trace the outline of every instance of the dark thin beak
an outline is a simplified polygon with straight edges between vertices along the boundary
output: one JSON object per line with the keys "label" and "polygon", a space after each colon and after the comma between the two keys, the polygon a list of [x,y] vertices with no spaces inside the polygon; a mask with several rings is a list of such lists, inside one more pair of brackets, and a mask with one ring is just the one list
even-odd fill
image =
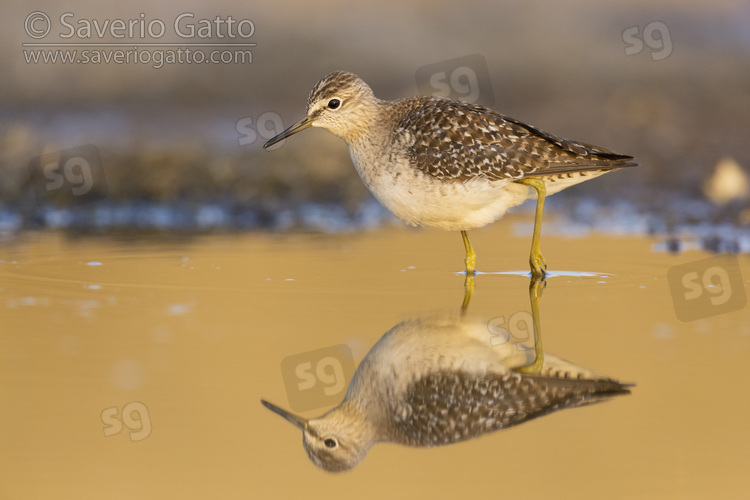
{"label": "dark thin beak", "polygon": [[288,128],[265,143],[263,146],[264,149],[274,145],[292,135],[303,130],[312,126],[312,119],[306,115],[301,119]]}
{"label": "dark thin beak", "polygon": [[281,416],[300,429],[304,431],[308,424],[308,420],[296,415],[292,414],[292,413],[264,400],[261,400],[261,403],[267,408],[277,414]]}

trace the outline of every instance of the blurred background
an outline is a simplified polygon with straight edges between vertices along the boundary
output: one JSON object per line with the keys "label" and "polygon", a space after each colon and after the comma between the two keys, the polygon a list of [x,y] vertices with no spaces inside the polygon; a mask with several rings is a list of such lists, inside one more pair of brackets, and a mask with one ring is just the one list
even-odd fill
{"label": "blurred background", "polygon": [[[581,185],[551,198],[558,216],[605,231],[702,234],[704,243],[735,251],[750,250],[750,243],[741,230],[750,220],[747,210],[749,151],[745,143],[750,124],[750,6],[741,0],[632,2],[616,1],[594,6],[589,2],[416,3],[390,2],[352,5],[334,1],[250,4],[231,0],[150,2],[134,1],[127,4],[36,2],[32,10],[25,2],[4,2],[0,54],[4,72],[0,121],[0,230],[7,232],[46,226],[95,232],[131,227],[165,230],[222,230],[238,228],[341,230],[374,225],[391,219],[371,197],[356,175],[343,142],[322,130],[306,131],[273,151],[264,151],[261,144],[304,114],[308,92],[317,80],[332,70],[343,69],[358,73],[383,100],[451,90],[451,97],[469,99],[561,136],[589,142],[635,156],[640,166]],[[147,47],[146,43],[251,43],[250,47],[218,47],[226,63],[157,61],[159,54],[179,47]],[[77,61],[92,47],[39,47],[29,43],[116,43],[122,46],[97,46],[101,59],[89,55],[86,63],[50,62],[51,52],[76,51]],[[86,178],[75,161],[65,164],[82,147],[92,175]],[[111,31],[106,21],[134,22],[135,32]],[[107,52],[130,51],[131,62],[106,62]],[[164,36],[149,37],[149,26],[158,36],[161,20]],[[213,48],[191,47],[202,51],[201,62]]]}

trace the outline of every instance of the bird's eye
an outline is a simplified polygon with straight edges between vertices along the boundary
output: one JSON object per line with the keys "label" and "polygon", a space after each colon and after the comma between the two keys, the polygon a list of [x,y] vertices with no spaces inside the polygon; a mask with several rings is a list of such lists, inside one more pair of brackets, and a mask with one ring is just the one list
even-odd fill
{"label": "bird's eye", "polygon": [[334,110],[338,108],[340,106],[341,102],[339,99],[333,98],[335,99],[331,99],[328,104],[328,108]]}
{"label": "bird's eye", "polygon": [[331,448],[335,448],[337,445],[337,443],[335,439],[329,438],[327,439],[325,439],[324,443],[326,447]]}

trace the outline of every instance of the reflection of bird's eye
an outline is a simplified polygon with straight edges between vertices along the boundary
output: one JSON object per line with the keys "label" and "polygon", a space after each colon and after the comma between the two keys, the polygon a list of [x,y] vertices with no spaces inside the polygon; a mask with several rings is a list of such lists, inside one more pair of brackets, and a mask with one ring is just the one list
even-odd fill
{"label": "reflection of bird's eye", "polygon": [[329,101],[328,106],[329,109],[336,109],[340,106],[341,102],[339,99],[334,98]]}
{"label": "reflection of bird's eye", "polygon": [[330,438],[326,439],[325,438],[324,444],[329,448],[334,448],[337,446],[337,442],[333,439]]}

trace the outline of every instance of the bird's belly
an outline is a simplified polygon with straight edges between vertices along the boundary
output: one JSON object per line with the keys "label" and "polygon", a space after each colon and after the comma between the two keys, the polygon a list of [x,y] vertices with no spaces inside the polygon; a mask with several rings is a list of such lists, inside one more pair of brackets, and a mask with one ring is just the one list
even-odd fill
{"label": "bird's belly", "polygon": [[358,172],[369,189],[378,200],[397,217],[409,225],[434,227],[446,230],[466,230],[484,226],[503,216],[509,208],[519,205],[529,198],[529,189],[525,186],[503,180],[491,181],[484,179],[476,179],[464,182],[441,180],[417,170],[407,164],[393,169],[381,169],[375,172],[369,168],[365,173],[358,167]]}

